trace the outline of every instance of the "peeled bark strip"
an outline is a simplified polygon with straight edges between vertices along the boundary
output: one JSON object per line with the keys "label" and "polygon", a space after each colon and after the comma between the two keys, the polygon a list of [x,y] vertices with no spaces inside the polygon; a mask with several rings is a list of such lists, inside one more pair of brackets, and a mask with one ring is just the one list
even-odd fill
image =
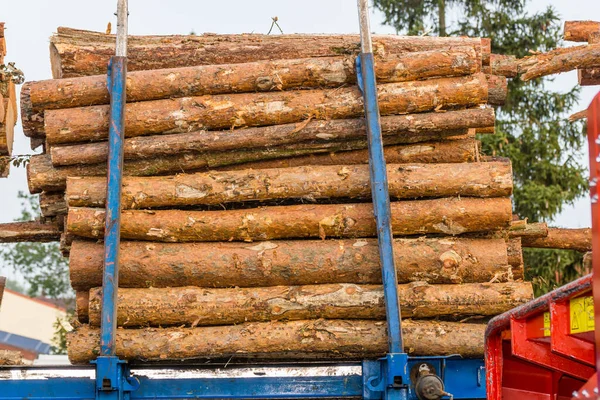
{"label": "peeled bark strip", "polygon": [[588,42],[590,34],[600,32],[600,22],[592,21],[565,21],[564,30],[564,39],[568,41],[581,42]]}
{"label": "peeled bark strip", "polygon": [[[364,119],[312,121],[291,124],[223,131],[201,131],[166,135],[144,136],[126,139],[124,149],[125,159],[138,159],[179,154],[185,152],[219,151],[278,146],[307,141],[315,141],[320,142],[350,140],[365,137]],[[381,118],[381,127],[383,136],[394,136],[403,143],[412,143],[443,139],[448,137],[466,133],[467,128],[475,128],[493,126],[495,120],[493,108],[476,108],[472,109],[451,111],[444,113],[427,113],[404,115],[385,116]],[[65,146],[55,146],[51,148],[52,163],[56,166],[106,162],[108,151],[108,142],[93,143]]]}
{"label": "peeled bark strip", "polygon": [[[125,360],[156,361],[191,359],[269,358],[276,359],[286,358],[321,359],[350,359],[377,358],[385,355],[388,348],[385,321],[348,320],[316,320],[304,321],[245,323],[240,325],[190,328],[174,328],[116,329],[116,355]],[[440,355],[459,354],[465,357],[483,357],[485,324],[427,321],[412,321],[407,319],[402,322],[404,350],[411,355]],[[86,364],[97,356],[100,342],[99,329],[83,325],[68,334],[68,351],[70,361],[74,364]]]}
{"label": "peeled bark strip", "polygon": [[61,192],[42,192],[39,197],[40,210],[43,217],[53,217],[59,215],[65,215],[67,212],[67,204],[65,200],[65,194]]}
{"label": "peeled bark strip", "polygon": [[[185,174],[167,177],[124,177],[122,200],[124,209],[140,209],[166,207],[175,208],[200,204],[211,205],[234,202],[257,201],[297,198],[369,198],[371,194],[368,165],[338,165],[334,166],[311,166],[276,169],[231,171]],[[489,163],[418,164],[387,164],[387,172],[390,197],[398,199],[428,197],[468,196],[473,197],[499,197],[510,196],[512,192],[512,170],[510,164],[499,162]],[[70,207],[104,207],[106,198],[106,177],[73,177],[67,179],[66,201]]]}
{"label": "peeled bark strip", "polygon": [[562,53],[546,59],[540,59],[524,70],[526,72],[521,75],[521,80],[526,81],[540,77],[558,73],[565,72],[579,68],[591,67],[600,65],[600,43],[587,46],[577,47],[571,51]]}
{"label": "peeled bark strip", "polygon": [[[296,238],[355,237],[372,237],[376,235],[372,203],[355,204],[328,204],[281,206],[237,210],[213,211],[158,210],[154,211],[124,210],[121,217],[121,238],[128,239],[173,242],[214,241],[245,241]],[[391,224],[394,235],[405,235],[435,233],[454,235],[470,232],[496,230],[509,227],[511,218],[511,202],[509,198],[478,199],[474,198],[442,198],[442,199],[395,202],[391,204]],[[79,236],[90,238],[100,238],[104,233],[104,210],[93,208],[69,208],[66,232]]]}
{"label": "peeled bark strip", "polygon": [[[360,38],[356,35],[273,35],[247,34],[225,35],[205,34],[201,35],[140,36],[129,35],[128,40],[128,70],[133,71],[185,67],[201,65],[231,64],[278,59],[293,59],[347,55],[358,55],[360,48]],[[115,52],[115,36],[102,33],[59,27],[56,34],[52,37],[50,48],[53,79],[105,74],[108,61]],[[391,35],[373,35],[373,44],[377,54],[392,55],[434,50],[441,51],[450,51],[460,47],[471,47],[477,54],[477,59],[489,60],[490,49],[482,43],[483,39],[460,37],[415,37]]]}
{"label": "peeled bark strip", "polygon": [[[248,169],[281,168],[291,166],[353,164],[368,164],[368,155],[366,140],[340,143],[301,144],[306,148],[292,149],[287,146],[231,152],[186,153],[165,157],[160,157],[144,160],[132,160],[125,162],[123,171],[126,176],[144,176],[165,175],[178,173],[204,171],[215,169],[225,170]],[[479,161],[478,141],[470,139],[438,142],[427,142],[408,145],[386,146],[384,152],[387,163],[457,163]],[[28,186],[31,193],[39,193],[43,191],[65,191],[67,176],[106,176],[106,163],[60,167],[53,167],[49,154],[33,155],[27,167]],[[345,148],[359,148],[360,150],[335,152],[334,146]],[[385,137],[384,144],[389,139]]]}
{"label": "peeled bark strip", "polygon": [[[342,119],[362,116],[364,112],[361,93],[356,86],[336,89],[240,94],[209,95],[132,103],[126,109],[126,137],[130,137],[163,133],[186,132],[203,129],[225,129],[237,127],[274,125],[299,122],[311,117],[317,119]],[[484,74],[477,74],[466,77],[450,78],[378,85],[378,94],[381,115],[424,112],[435,110],[468,107],[486,103],[488,95],[487,86]],[[72,143],[107,139],[109,106],[91,106],[76,108],[45,111],[45,129],[48,144]]]}
{"label": "peeled bark strip", "polygon": [[[123,241],[120,248],[119,286],[124,287],[176,287],[190,285],[202,287],[246,287],[337,283],[380,284],[382,279],[377,242],[374,238],[354,240],[309,240],[264,242],[256,244],[230,242],[214,243],[166,243]],[[495,281],[506,281],[508,277],[507,245],[504,239],[469,239],[444,237],[440,238],[394,239],[394,256],[399,282],[425,281],[431,283],[459,283]],[[70,274],[71,284],[77,291],[86,291],[93,287],[102,286],[103,245],[97,242],[76,240],[72,244],[70,259]]]}
{"label": "peeled bark strip", "polygon": [[508,83],[507,78],[503,76],[493,75],[485,75],[488,83],[488,104],[498,106],[504,105],[508,94]]}
{"label": "peeled bark strip", "polygon": [[542,248],[563,249],[576,250],[582,252],[587,252],[592,250],[592,234],[590,228],[574,229],[548,228],[548,236],[540,238],[522,238],[524,247]]}
{"label": "peeled bark strip", "polygon": [[42,223],[37,221],[31,221],[27,222],[17,222],[0,224],[0,243],[33,242],[44,242],[59,241],[61,233],[57,225],[53,224]]}
{"label": "peeled bark strip", "polygon": [[[238,64],[212,65],[131,72],[127,80],[127,102],[134,102],[183,97],[218,94],[286,90],[300,88],[317,88],[336,87],[356,83],[355,58],[346,56],[297,59],[292,60],[280,59]],[[106,81],[106,74],[76,78],[28,82],[22,95],[21,107],[25,129],[40,130],[37,121],[43,121],[43,110],[110,104]],[[465,47],[446,51],[429,51],[389,57],[378,57],[375,64],[377,83],[385,83],[410,81],[428,78],[467,75],[480,72],[481,62],[473,48]]]}
{"label": "peeled bark strip", "polygon": [[[231,325],[247,322],[263,322],[285,320],[334,319],[361,319],[386,320],[383,289],[380,285],[331,284],[321,285],[214,289],[196,287],[133,289],[120,289],[118,296],[117,325],[129,327],[150,326],[183,326]],[[398,286],[398,297],[404,318],[455,317],[497,315],[533,299],[532,283],[516,282],[492,284],[434,285],[419,282],[412,284]],[[102,302],[102,288],[95,288],[90,291],[89,314],[90,326],[100,326]]]}

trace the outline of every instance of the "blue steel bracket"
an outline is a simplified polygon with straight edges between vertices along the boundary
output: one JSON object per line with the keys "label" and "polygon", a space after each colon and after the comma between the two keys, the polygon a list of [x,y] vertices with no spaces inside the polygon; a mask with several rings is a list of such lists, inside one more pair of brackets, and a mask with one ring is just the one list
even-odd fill
{"label": "blue steel bracket", "polygon": [[380,359],[376,361],[363,361],[363,399],[385,399],[392,398],[407,399],[410,380],[408,368],[408,355],[404,353],[397,353],[393,354],[387,354],[385,358]]}
{"label": "blue steel bracket", "polygon": [[138,389],[140,384],[137,378],[130,376],[128,367],[126,362],[115,356],[100,356],[91,363],[96,365],[96,399],[128,399],[130,393]]}

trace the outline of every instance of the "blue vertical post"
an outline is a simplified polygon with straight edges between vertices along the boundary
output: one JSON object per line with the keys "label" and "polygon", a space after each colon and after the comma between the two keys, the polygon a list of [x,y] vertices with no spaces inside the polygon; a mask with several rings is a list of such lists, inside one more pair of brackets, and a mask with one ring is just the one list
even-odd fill
{"label": "blue vertical post", "polygon": [[393,254],[393,240],[390,221],[391,215],[387,176],[386,164],[384,156],[380,120],[374,64],[369,24],[367,0],[358,0],[361,41],[361,53],[357,60],[358,82],[363,94],[369,150],[369,160],[372,197],[376,222],[383,283],[387,322],[389,353],[403,353],[403,347],[401,327],[401,316],[397,291],[398,283]]}
{"label": "blue vertical post", "polygon": [[116,56],[110,59],[107,81],[110,98],[109,143],[104,245],[105,252],[102,301],[100,356],[115,356],[115,335],[117,320],[116,304],[117,300],[118,278],[118,263],[119,253],[123,155],[124,130],[125,126],[126,83],[127,65],[126,50],[127,24],[127,0],[119,0],[118,15],[117,48]]}

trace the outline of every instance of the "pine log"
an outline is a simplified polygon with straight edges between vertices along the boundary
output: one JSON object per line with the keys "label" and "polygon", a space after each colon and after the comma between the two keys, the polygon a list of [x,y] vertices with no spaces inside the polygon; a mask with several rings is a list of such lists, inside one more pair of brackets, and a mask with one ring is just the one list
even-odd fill
{"label": "pine log", "polygon": [[[275,200],[297,198],[321,199],[334,198],[371,198],[369,169],[367,165],[331,166],[312,166],[275,169],[230,171],[187,174],[165,177],[125,177],[123,181],[122,202],[124,209],[141,209],[167,207],[172,208],[196,205],[214,205],[235,202]],[[458,196],[481,197],[502,197],[512,195],[512,170],[510,164],[499,162],[489,163],[418,164],[387,164],[387,172],[390,197],[397,199]],[[106,177],[72,177],[67,179],[66,201],[69,207],[104,207],[106,198]]]}
{"label": "pine log", "polygon": [[53,217],[59,215],[65,215],[67,212],[67,204],[65,200],[65,194],[62,192],[42,192],[39,197],[40,210],[43,217]]}
{"label": "pine log", "polygon": [[[336,143],[310,144],[299,150],[290,150],[289,146],[264,149],[230,152],[184,153],[172,156],[126,161],[123,171],[126,176],[148,176],[219,169],[224,170],[278,168],[309,165],[364,164],[368,163],[368,153],[366,140],[347,142],[343,144]],[[429,142],[406,145],[386,146],[384,151],[387,163],[455,163],[479,161],[478,141],[470,139],[438,142]],[[61,167],[53,167],[49,154],[33,155],[27,167],[28,186],[31,193],[39,193],[43,191],[64,191],[66,187],[67,176],[106,176],[106,163]],[[335,146],[356,147],[362,150],[336,152],[330,148]]]}
{"label": "pine log", "polygon": [[524,70],[524,72],[521,76],[521,80],[526,81],[540,77],[558,73],[565,72],[579,68],[591,67],[600,65],[600,43],[587,46],[573,48],[574,50],[562,53],[546,59],[540,59],[532,65]]}
{"label": "pine log", "polygon": [[[127,102],[134,102],[183,97],[232,93],[285,90],[301,88],[317,88],[338,87],[348,84],[356,84],[355,57],[346,56],[285,60],[268,60],[239,64],[211,65],[157,70],[137,71],[128,74],[127,85]],[[36,135],[43,131],[43,110],[110,104],[106,81],[106,74],[75,78],[25,83],[21,96],[21,108],[25,135]],[[481,61],[471,46],[445,51],[416,52],[399,56],[378,57],[375,64],[377,83],[386,83],[418,80],[428,78],[467,75],[481,71]]]}
{"label": "pine log", "polygon": [[582,252],[587,252],[592,250],[592,236],[590,228],[575,229],[553,228],[548,228],[548,236],[540,238],[523,238],[523,246],[526,247],[541,248],[564,249],[576,250]]}
{"label": "pine log", "polygon": [[[244,241],[298,238],[353,237],[372,237],[376,235],[372,203],[354,204],[321,204],[265,207],[252,209],[212,211],[159,210],[154,211],[124,210],[121,216],[121,237],[127,239],[169,242],[216,241]],[[394,235],[405,235],[435,233],[454,235],[470,232],[496,230],[510,227],[511,203],[510,198],[440,198],[442,199],[395,202],[391,203],[391,224]],[[93,208],[69,208],[66,232],[82,237],[93,238],[102,237],[104,228],[104,210]]]}
{"label": "pine log", "polygon": [[[116,355],[124,360],[157,361],[192,359],[216,359],[230,360],[234,357],[240,358],[291,359],[355,359],[384,357],[388,349],[388,339],[385,322],[365,320],[315,320],[301,321],[245,323],[240,325],[187,328],[174,328],[116,329]],[[440,355],[459,354],[465,357],[483,357],[485,324],[429,321],[412,321],[407,319],[402,322],[404,350],[411,355]],[[100,340],[100,329],[82,325],[68,335],[68,352],[70,361],[74,364],[87,364],[98,355]]]}
{"label": "pine log", "polygon": [[17,222],[0,224],[0,243],[33,242],[44,242],[59,241],[61,232],[56,224],[51,224],[41,223],[37,221],[29,221],[27,222]]}
{"label": "pine log", "polygon": [[[358,117],[364,114],[361,94],[357,87],[334,89],[212,95],[148,101],[129,104],[126,110],[125,121],[126,127],[125,136],[130,137],[163,133],[173,133],[207,129],[217,130],[237,127],[273,125],[300,122],[308,118],[323,119],[340,119]],[[383,84],[377,87],[380,111],[382,115],[424,112],[443,109],[462,108],[485,103],[488,97],[487,84],[484,74],[476,74],[465,77],[445,78],[422,81]],[[45,111],[44,118],[46,137],[49,145],[102,140],[107,138],[109,105],[94,106]]]}
{"label": "pine log", "polygon": [[533,238],[546,237],[548,234],[548,228],[546,223],[527,223],[522,226],[515,228],[514,223],[509,231],[509,237],[515,238],[516,237],[526,237]]}
{"label": "pine log", "polygon": [[[381,284],[381,273],[377,241],[373,239],[354,240],[308,240],[263,242],[256,244],[230,242],[216,243],[157,243],[129,241],[121,241],[120,252],[119,283],[120,287],[174,287],[190,285],[204,287],[246,287],[338,283]],[[455,283],[484,282],[492,280],[508,281],[510,269],[507,258],[507,245],[504,239],[425,238],[411,239],[397,239],[393,240],[394,256],[399,282],[425,281],[431,283]],[[70,257],[70,277],[73,288],[79,291],[86,291],[93,287],[102,286],[103,244],[94,242],[75,240],[72,245]]]}
{"label": "pine log", "polygon": [[[227,288],[219,289],[192,287],[136,289],[119,289],[117,305],[117,325],[126,327],[167,326],[191,326],[230,325],[248,322],[262,322],[286,320],[333,319],[361,319],[386,320],[383,286],[346,284],[294,286],[282,286],[251,288]],[[491,316],[500,314],[533,299],[533,290],[530,282],[490,283],[475,283],[459,285],[431,285],[421,282],[398,286],[398,296],[403,318],[411,318]],[[102,288],[93,288],[89,295],[89,323],[93,326],[100,326],[102,303]]]}
{"label": "pine log", "polygon": [[[360,48],[360,40],[358,35],[268,35],[252,34],[222,35],[207,34],[203,35],[139,36],[129,35],[128,40],[128,70],[133,71],[208,65],[244,63],[265,60],[290,59],[347,55],[358,55]],[[105,74],[108,61],[115,51],[115,36],[101,33],[59,27],[56,34],[51,38],[50,48],[53,79]],[[391,35],[373,35],[375,52],[380,55],[394,55],[431,50],[448,51],[460,47],[472,47],[485,65],[489,64],[490,48],[483,39],[460,37],[414,37]]]}
{"label": "pine log", "polygon": [[590,21],[565,21],[564,30],[564,39],[568,41],[581,42],[587,42],[591,33],[600,32],[600,22]]}
{"label": "pine log", "polygon": [[[124,152],[125,159],[138,159],[179,154],[185,152],[221,151],[278,146],[308,141],[321,142],[351,140],[365,137],[364,119],[313,121],[291,124],[223,131],[199,131],[166,135],[144,136],[125,139]],[[451,111],[442,114],[437,112],[417,114],[386,116],[381,118],[381,127],[383,136],[395,136],[402,143],[415,143],[442,139],[467,133],[467,128],[476,128],[492,126],[495,120],[493,108],[488,107]],[[51,148],[52,164],[58,166],[106,162],[108,151],[108,141],[67,146],[55,146]]]}
{"label": "pine log", "polygon": [[16,97],[14,84],[11,80],[7,82],[0,82],[0,90],[4,91],[2,88],[6,89],[2,99],[4,112],[3,119],[0,120],[0,156],[5,155],[10,156],[12,153],[14,138],[14,130],[17,120],[17,116],[16,105],[14,101]]}
{"label": "pine log", "polygon": [[488,104],[496,106],[504,105],[508,95],[508,83],[507,78],[503,76],[493,75],[486,75],[488,86]]}
{"label": "pine log", "polygon": [[[518,271],[522,270],[523,263],[522,242],[522,238],[511,238],[506,240],[507,246],[507,251],[508,263],[514,268],[512,269]],[[517,279],[523,278],[521,276],[516,276],[516,274],[510,278]]]}
{"label": "pine log", "polygon": [[76,306],[75,312],[77,319],[80,323],[89,323],[89,309],[90,291],[88,290],[81,291],[77,290],[75,298],[75,308]]}
{"label": "pine log", "polygon": [[[583,86],[600,85],[600,64],[595,66],[586,68],[578,69],[578,83]],[[600,42],[600,30],[590,34],[588,40],[589,44],[594,44]]]}
{"label": "pine log", "polygon": [[493,75],[497,75],[502,76],[509,78],[513,78],[517,76],[518,72],[518,64],[515,56],[511,55],[491,54],[490,59],[489,73]]}

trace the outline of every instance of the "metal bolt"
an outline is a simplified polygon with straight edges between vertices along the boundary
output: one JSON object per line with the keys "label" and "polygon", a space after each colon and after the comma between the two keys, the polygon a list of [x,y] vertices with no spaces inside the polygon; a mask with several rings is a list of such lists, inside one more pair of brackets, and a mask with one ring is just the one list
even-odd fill
{"label": "metal bolt", "polygon": [[588,391],[585,389],[584,388],[581,392],[581,393],[585,398],[589,398],[590,397]]}
{"label": "metal bolt", "polygon": [[572,393],[572,397],[575,398],[579,398],[579,393],[577,391],[573,391]]}

